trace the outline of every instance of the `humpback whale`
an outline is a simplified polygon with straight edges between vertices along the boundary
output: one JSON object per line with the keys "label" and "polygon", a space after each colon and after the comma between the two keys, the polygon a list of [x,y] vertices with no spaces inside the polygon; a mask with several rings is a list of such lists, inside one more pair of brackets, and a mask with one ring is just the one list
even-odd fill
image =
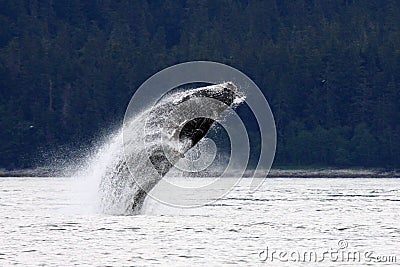
{"label": "humpback whale", "polygon": [[177,92],[166,96],[152,107],[124,123],[123,132],[123,156],[119,157],[107,170],[100,182],[101,204],[104,212],[115,214],[136,214],[140,213],[143,203],[148,193],[185,154],[189,150],[197,144],[208,132],[215,122],[227,108],[243,101],[243,97],[239,94],[236,86],[231,82],[219,84]]}

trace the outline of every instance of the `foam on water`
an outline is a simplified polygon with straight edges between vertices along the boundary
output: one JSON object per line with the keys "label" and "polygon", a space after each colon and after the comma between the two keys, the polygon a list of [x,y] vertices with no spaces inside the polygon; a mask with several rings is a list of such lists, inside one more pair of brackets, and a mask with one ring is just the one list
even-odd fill
{"label": "foam on water", "polygon": [[99,187],[102,177],[107,173],[112,166],[117,164],[117,162],[121,160],[122,154],[121,152],[122,148],[122,130],[120,130],[111,134],[100,144],[95,149],[85,160],[85,161],[76,173],[72,174],[73,180],[72,187],[70,191],[73,192],[73,197],[72,201],[76,203],[74,212],[82,213],[93,212],[101,212],[99,200],[100,200]]}

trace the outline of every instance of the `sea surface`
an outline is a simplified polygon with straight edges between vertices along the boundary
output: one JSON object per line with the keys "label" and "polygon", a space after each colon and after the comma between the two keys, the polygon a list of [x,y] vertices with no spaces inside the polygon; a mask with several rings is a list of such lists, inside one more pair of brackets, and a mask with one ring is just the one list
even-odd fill
{"label": "sea surface", "polygon": [[[82,192],[91,191],[87,184],[80,187],[70,178],[0,178],[0,267],[18,264],[22,266],[91,266],[214,266],[231,265],[254,266],[354,266],[369,265],[400,266],[400,179],[383,179],[279,178],[267,179],[259,190],[253,193],[248,190],[249,179],[245,179],[219,201],[197,209],[181,209],[170,207],[153,200],[148,200],[142,215],[130,216],[103,215],[94,205],[96,200],[82,197]],[[190,178],[189,182],[195,184],[204,178]]]}

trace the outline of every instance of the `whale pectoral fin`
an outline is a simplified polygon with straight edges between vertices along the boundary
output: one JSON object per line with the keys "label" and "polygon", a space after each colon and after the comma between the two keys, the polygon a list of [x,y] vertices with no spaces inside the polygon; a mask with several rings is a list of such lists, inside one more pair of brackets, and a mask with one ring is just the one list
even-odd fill
{"label": "whale pectoral fin", "polygon": [[208,131],[211,127],[214,122],[214,120],[209,118],[199,117],[201,118],[196,118],[185,123],[179,135],[180,140],[186,139],[190,139],[192,142],[191,146],[193,147],[195,145],[206,135]]}

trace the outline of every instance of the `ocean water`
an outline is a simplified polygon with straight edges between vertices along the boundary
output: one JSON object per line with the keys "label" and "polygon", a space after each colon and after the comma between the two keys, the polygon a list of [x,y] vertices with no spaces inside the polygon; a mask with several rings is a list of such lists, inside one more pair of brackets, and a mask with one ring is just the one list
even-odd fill
{"label": "ocean water", "polygon": [[[212,266],[231,265],[254,266],[321,266],[400,265],[400,179],[293,179],[281,178],[267,179],[259,190],[253,193],[248,192],[249,179],[245,179],[228,194],[215,203],[196,209],[181,209],[170,207],[153,200],[147,200],[142,215],[130,216],[116,216],[103,214],[96,209],[96,200],[89,184],[78,184],[70,178],[0,178],[0,266],[19,264],[23,266],[65,266],[82,265],[105,266]],[[208,178],[180,178],[195,184]]]}

